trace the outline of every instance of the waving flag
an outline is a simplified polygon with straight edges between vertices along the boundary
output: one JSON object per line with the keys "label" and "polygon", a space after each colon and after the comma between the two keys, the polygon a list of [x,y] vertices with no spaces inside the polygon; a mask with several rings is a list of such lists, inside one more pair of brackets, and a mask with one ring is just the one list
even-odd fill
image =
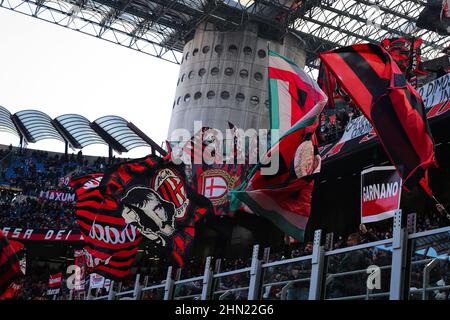
{"label": "waving flag", "polygon": [[110,201],[119,202],[123,204],[122,216],[128,224],[137,228],[143,236],[160,247],[166,249],[170,252],[169,256],[181,267],[184,263],[184,258],[187,254],[195,233],[194,227],[196,222],[212,210],[210,207],[211,203],[205,198],[194,192],[187,184],[183,166],[173,164],[170,152],[166,157],[162,158],[154,156],[148,156],[144,158],[126,162],[112,168],[106,172],[101,184],[102,194]]}
{"label": "waving flag", "polygon": [[373,126],[387,154],[403,179],[406,190],[410,189],[419,183],[427,194],[432,195],[428,182],[428,168],[436,164],[433,140],[426,118],[423,101],[419,94],[406,80],[400,69],[393,59],[382,47],[371,44],[360,44],[335,50],[320,54],[321,59]]}
{"label": "waving flag", "polygon": [[6,292],[9,287],[14,281],[21,273],[20,263],[19,259],[16,254],[16,250],[12,247],[7,238],[0,229],[0,298],[2,298],[2,295]]}
{"label": "waving flag", "polygon": [[439,33],[441,35],[450,35],[450,21],[449,0],[427,0],[425,7],[419,15],[416,25],[419,28],[425,29]]}
{"label": "waving flag", "polygon": [[95,272],[109,279],[120,279],[131,273],[131,267],[135,259],[139,244],[142,238],[135,226],[127,224],[122,216],[123,208],[120,203],[104,197],[100,191],[99,185],[103,177],[102,173],[92,174],[73,179],[70,184],[75,190],[77,198],[76,209],[76,221],[80,227],[86,245],[84,248],[86,256],[87,266],[89,272]]}
{"label": "waving flag", "polygon": [[[249,150],[255,151],[255,147],[256,136],[249,138],[252,138],[247,148],[244,140],[241,136],[241,131],[231,123],[229,123],[232,141],[231,144],[231,149],[225,160],[218,163],[207,164],[204,161],[200,164],[193,164],[192,169],[192,178],[191,185],[197,192],[210,200],[214,209],[215,215],[226,216],[233,216],[236,211],[230,210],[228,194],[229,191],[239,186],[247,175],[249,167]],[[194,140],[195,135],[191,140]]]}
{"label": "waving flag", "polygon": [[60,291],[62,282],[62,273],[60,272],[61,273],[51,274],[49,277],[49,278],[47,289],[47,295],[58,295]]}
{"label": "waving flag", "polygon": [[409,40],[405,38],[386,38],[381,43],[382,47],[390,54],[401,70],[405,76],[408,81],[415,87],[417,87],[417,75],[424,75],[427,73],[422,70],[421,56],[421,52],[420,47],[424,41],[420,38],[416,38]]}
{"label": "waving flag", "polygon": [[[303,240],[304,232],[311,210],[311,200],[315,174],[320,171],[321,162],[314,133],[319,123],[319,116],[327,102],[327,97],[313,80],[300,68],[280,55],[272,53],[272,56],[276,57],[279,69],[287,69],[287,64],[291,65],[297,76],[291,73],[292,85],[282,85],[285,89],[290,88],[289,93],[291,97],[280,100],[271,100],[271,102],[280,104],[274,109],[287,110],[293,105],[293,101],[298,101],[294,104],[298,108],[294,117],[300,117],[272,147],[266,155],[264,161],[255,166],[246,183],[231,192],[232,209],[244,204],[252,212],[263,216],[271,221],[287,234],[299,240]],[[265,175],[262,170],[269,159],[273,160],[279,158],[279,166],[275,175]],[[280,91],[280,86],[273,87],[274,81],[269,82],[270,91]],[[300,94],[297,88],[302,88],[302,93]],[[301,95],[301,99],[296,99]]]}
{"label": "waving flag", "polygon": [[337,94],[337,86],[335,78],[331,75],[329,71],[323,63],[321,63],[319,68],[319,72],[317,82],[322,91],[326,93],[328,100],[327,104],[325,108],[328,109],[333,109],[335,108],[335,104],[334,99]]}

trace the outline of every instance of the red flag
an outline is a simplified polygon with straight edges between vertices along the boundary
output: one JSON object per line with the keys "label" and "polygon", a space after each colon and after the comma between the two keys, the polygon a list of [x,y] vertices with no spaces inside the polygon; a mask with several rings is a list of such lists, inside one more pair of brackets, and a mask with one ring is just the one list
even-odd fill
{"label": "red flag", "polygon": [[55,295],[59,294],[62,282],[62,273],[57,273],[49,276],[49,279],[47,289],[47,295]]}
{"label": "red flag", "polygon": [[361,110],[374,127],[387,154],[399,173],[403,180],[407,191],[419,183],[430,197],[432,193],[428,183],[428,168],[436,164],[433,140],[426,118],[422,99],[419,94],[406,80],[398,66],[390,55],[380,46],[369,44],[360,44],[335,50],[320,54],[320,57],[355,103]]}
{"label": "red flag", "polygon": [[194,224],[208,212],[212,212],[211,203],[205,198],[194,192],[187,184],[183,166],[174,164],[171,160],[171,153],[163,158],[151,155],[144,158],[126,162],[109,169],[105,174],[101,184],[102,193],[108,200],[123,203],[122,216],[126,222],[138,229],[142,235],[161,248],[169,250],[170,255],[179,266],[183,266],[185,257],[194,237]]}
{"label": "red flag", "polygon": [[247,175],[249,170],[249,163],[257,154],[256,150],[257,136],[251,137],[247,147],[243,132],[229,122],[229,126],[231,133],[231,147],[224,160],[218,163],[208,164],[204,162],[200,164],[193,164],[192,169],[192,177],[191,186],[201,194],[210,200],[214,208],[215,215],[222,215],[233,216],[236,210],[230,210],[229,203],[228,192],[233,189],[239,186]]}
{"label": "red flag", "polygon": [[381,43],[382,47],[390,54],[401,70],[404,74],[407,80],[415,87],[417,87],[417,75],[423,75],[428,74],[422,70],[421,56],[421,52],[420,47],[424,41],[420,38],[414,38],[410,40],[403,38],[386,38]]}
{"label": "red flag", "polygon": [[328,99],[327,105],[324,107],[327,109],[334,109],[335,107],[334,97],[335,97],[337,93],[336,92],[337,89],[336,80],[323,63],[320,64],[318,79],[317,78],[317,82],[319,86],[326,95],[327,95]]}
{"label": "red flag", "polygon": [[0,297],[7,291],[9,287],[14,281],[21,272],[19,260],[14,249],[9,242],[7,238],[0,229]]}

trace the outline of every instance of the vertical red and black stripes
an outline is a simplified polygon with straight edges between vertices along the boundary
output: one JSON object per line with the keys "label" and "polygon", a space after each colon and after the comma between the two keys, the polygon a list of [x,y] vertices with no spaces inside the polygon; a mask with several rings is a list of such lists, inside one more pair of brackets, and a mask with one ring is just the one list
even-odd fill
{"label": "vertical red and black stripes", "polygon": [[418,74],[426,74],[422,69],[421,62],[421,52],[420,47],[424,41],[420,38],[412,38],[408,39],[404,38],[387,38],[382,41],[381,45],[392,57],[402,72],[409,81]]}
{"label": "vertical red and black stripes", "polygon": [[7,238],[0,229],[0,297],[8,288],[21,273],[20,262],[18,257],[14,249],[9,242]]}
{"label": "vertical red and black stripes", "polygon": [[369,44],[360,44],[323,53],[319,56],[340,84],[371,123],[376,131],[385,150],[391,161],[396,167],[404,182],[404,186],[409,189],[420,181],[426,192],[430,194],[428,185],[423,183],[424,179],[427,175],[427,169],[435,163],[433,139],[426,119],[423,102],[419,95],[411,85],[407,83],[398,66],[390,55],[380,46]]}

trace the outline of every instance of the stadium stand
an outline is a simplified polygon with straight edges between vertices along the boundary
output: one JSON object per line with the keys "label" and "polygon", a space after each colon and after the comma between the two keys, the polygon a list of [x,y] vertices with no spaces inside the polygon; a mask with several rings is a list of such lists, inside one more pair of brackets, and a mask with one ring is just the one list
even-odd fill
{"label": "stadium stand", "polygon": [[[43,193],[52,190],[63,192],[70,192],[66,179],[71,176],[103,170],[106,166],[120,160],[115,158],[89,157],[83,156],[81,152],[69,155],[37,150],[29,150],[4,146],[0,151],[0,186],[0,227],[42,229],[63,229],[78,230],[74,218],[74,205],[71,201],[61,202],[43,198]],[[263,276],[266,283],[288,283],[294,280],[294,285],[283,291],[281,285],[264,285],[260,296],[265,299],[307,299],[309,286],[298,280],[305,279],[304,274],[309,275],[311,268],[310,261],[291,268],[273,268]],[[217,271],[231,274],[220,282],[215,289],[222,299],[247,299],[246,289],[249,279],[249,273],[245,271],[241,273],[232,273],[241,270],[248,270],[251,264],[251,259],[223,257],[214,257],[220,261]],[[18,299],[50,299],[47,295],[47,283],[49,275],[62,270],[52,262],[39,261],[28,266],[26,276],[19,281],[22,287],[17,296]],[[354,257],[343,254],[337,255],[328,261],[328,273],[342,273],[351,268],[364,269],[373,264],[384,266],[389,264],[390,252],[371,248]],[[335,235],[334,242],[330,248],[335,250],[392,238],[392,223],[379,223],[367,229],[364,225],[351,234]],[[205,264],[193,258],[177,276],[182,279],[197,279],[182,286],[175,287],[174,297],[183,297],[198,296],[202,289],[202,280],[195,278],[203,276]],[[122,292],[133,290],[135,274],[139,274],[146,279],[145,284],[164,285],[167,271],[162,261],[146,269],[141,267],[137,261],[134,275],[121,283],[118,290]],[[365,289],[362,285],[365,275],[360,275],[357,282],[352,276],[334,281],[327,290],[326,297],[335,298],[352,295],[363,295]],[[312,252],[312,242],[287,244],[280,252],[271,252],[264,262],[272,263],[309,256]],[[421,232],[449,226],[449,220],[436,209],[417,218],[416,232]],[[143,292],[142,299],[153,299],[162,298],[160,289]],[[441,277],[445,283],[449,283],[449,265],[440,266]],[[106,295],[106,289],[101,289],[92,293],[98,296]],[[57,299],[67,299],[70,293],[63,291]],[[411,274],[413,281],[420,279],[420,271]],[[74,254],[68,250],[67,255]]]}

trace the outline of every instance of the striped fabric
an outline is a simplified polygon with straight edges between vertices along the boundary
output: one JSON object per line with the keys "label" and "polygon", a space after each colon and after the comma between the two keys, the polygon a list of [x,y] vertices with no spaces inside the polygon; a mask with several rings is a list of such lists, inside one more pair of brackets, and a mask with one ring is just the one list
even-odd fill
{"label": "striped fabric", "polygon": [[7,238],[0,229],[0,298],[17,277],[17,276],[21,274],[20,263],[14,249],[9,242]]}
{"label": "striped fabric", "polygon": [[320,54],[322,60],[339,83],[350,96],[354,102],[372,124],[387,154],[399,173],[403,180],[405,189],[409,190],[419,184],[430,197],[432,192],[428,184],[428,168],[436,164],[433,139],[427,121],[422,99],[418,92],[406,81],[402,72],[391,56],[381,46],[370,44],[360,44],[335,50]]}
{"label": "striped fabric", "polygon": [[328,102],[325,108],[326,109],[334,109],[335,107],[335,99],[338,95],[337,94],[337,87],[335,78],[333,77],[323,63],[321,63],[319,68],[319,72],[317,82],[322,90],[325,92],[328,98]]}
{"label": "striped fabric", "polygon": [[104,198],[99,188],[99,183],[103,177],[103,173],[92,174],[77,178],[71,181],[71,185],[75,190],[77,198],[76,209],[76,221],[79,226],[86,244],[84,248],[87,254],[88,268],[89,272],[95,272],[109,279],[120,279],[128,275],[131,271],[131,267],[134,261],[139,244],[142,238],[135,226],[127,225],[121,215],[122,211],[122,206],[117,202]]}
{"label": "striped fabric", "polygon": [[294,62],[287,58],[273,51],[269,50],[269,64],[268,73],[269,77],[270,115],[271,129],[278,129],[280,138],[282,136],[304,116],[314,102],[318,98],[317,94],[310,90],[313,88],[318,88],[317,84]]}
{"label": "striped fabric", "polygon": [[[140,224],[136,225],[142,236],[153,243],[158,250],[162,249],[167,258],[182,268],[184,260],[187,257],[195,235],[195,223],[213,211],[210,201],[197,193],[188,186],[183,165],[175,165],[171,160],[170,153],[163,158],[150,155],[146,157],[122,163],[107,170],[102,180],[100,187],[104,196],[111,201],[120,203],[129,210],[142,213],[140,217]],[[145,210],[154,212],[145,212],[139,204],[145,202],[149,193],[159,205]],[[161,227],[147,214],[153,214],[156,210],[166,219]],[[169,235],[161,233],[162,228],[168,225],[172,226],[174,231]],[[153,234],[159,234],[161,238],[154,238]]]}
{"label": "striped fabric", "polygon": [[[247,181],[237,188],[230,192],[232,211],[243,204],[247,211],[264,216],[287,234],[301,241],[303,240],[304,232],[311,210],[311,201],[314,184],[314,175],[320,171],[320,157],[316,148],[317,144],[314,134],[319,122],[319,116],[327,102],[327,97],[319,87],[304,71],[284,57],[270,51],[269,73],[270,81],[272,120],[275,120],[277,114],[279,119],[289,119],[297,122],[279,122],[283,134],[277,143],[273,145],[266,155],[264,161],[255,166]],[[279,165],[275,175],[266,175],[262,171],[267,160],[279,158]],[[307,172],[306,176],[298,176],[297,172]],[[277,121],[272,121],[273,126],[276,130]],[[273,95],[276,89],[278,95]]]}

